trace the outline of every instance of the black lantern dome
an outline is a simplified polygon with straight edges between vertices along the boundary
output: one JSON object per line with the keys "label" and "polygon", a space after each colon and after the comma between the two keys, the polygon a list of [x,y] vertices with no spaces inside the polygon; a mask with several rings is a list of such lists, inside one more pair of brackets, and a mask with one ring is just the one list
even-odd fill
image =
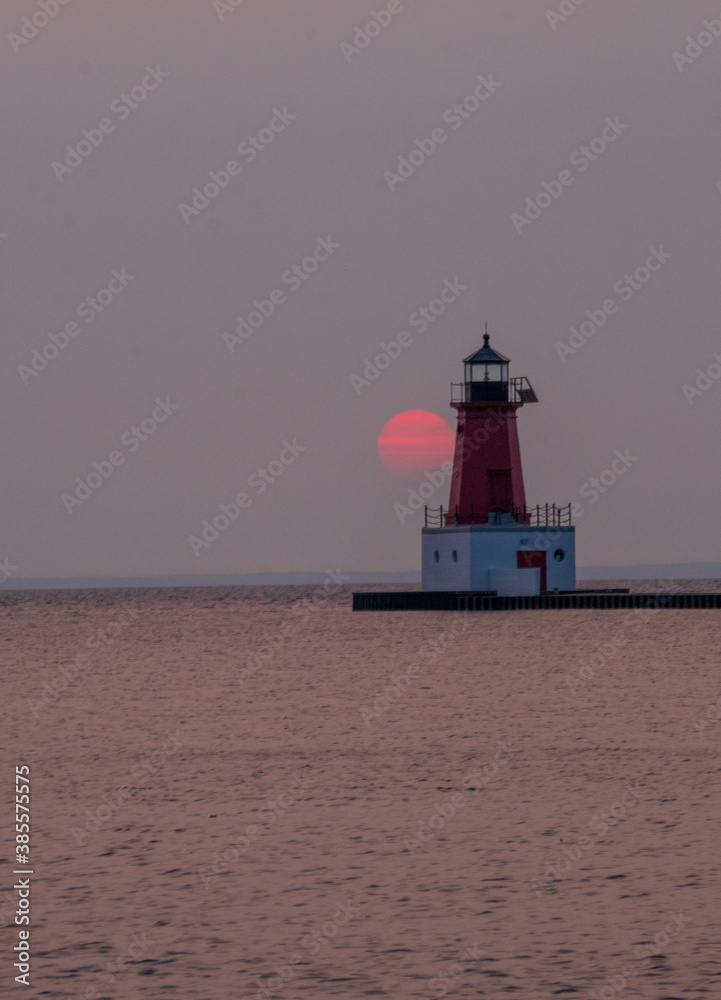
{"label": "black lantern dome", "polygon": [[491,348],[489,335],[486,329],[483,339],[483,347],[473,354],[464,359],[464,368],[465,396],[467,402],[495,401],[504,402],[509,400],[509,367],[510,359]]}

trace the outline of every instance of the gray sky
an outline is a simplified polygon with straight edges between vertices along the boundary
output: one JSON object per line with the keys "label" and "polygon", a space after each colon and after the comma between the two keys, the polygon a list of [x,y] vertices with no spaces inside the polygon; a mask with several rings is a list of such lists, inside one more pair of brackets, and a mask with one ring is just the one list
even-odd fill
{"label": "gray sky", "polygon": [[[377,459],[377,434],[393,415],[413,408],[438,413],[454,424],[448,390],[489,321],[494,346],[513,359],[512,374],[529,376],[541,402],[520,412],[520,432],[528,501],[583,504],[576,531],[579,565],[720,560],[718,457],[721,367],[692,396],[687,390],[721,351],[718,327],[721,151],[720,39],[709,33],[674,60],[721,12],[718,0],[588,0],[563,21],[546,13],[574,7],[566,0],[377,0],[245,0],[238,4],[191,0],[43,0],[3,0],[1,19],[0,100],[3,130],[0,265],[3,299],[1,550],[20,576],[416,568],[420,562],[420,513],[400,521],[395,509],[424,476],[392,474]],[[403,330],[414,340],[372,383],[354,388],[350,378]],[[241,493],[249,498],[230,526],[204,547],[188,542]],[[465,287],[426,331],[409,317],[439,296],[446,281]],[[559,350],[589,310],[604,324],[574,352]],[[617,450],[634,460],[602,494],[583,486],[610,468]],[[445,136],[404,181],[391,176],[411,150],[432,149],[435,128]],[[248,321],[257,301],[272,313],[236,343],[238,318]],[[635,289],[623,279],[645,265],[653,248],[659,269]],[[81,504],[66,501],[94,470],[101,482]],[[292,268],[316,252],[317,271],[294,280]],[[356,37],[375,10],[387,25]],[[553,191],[544,210],[527,206],[545,189]],[[273,463],[265,489],[249,477]],[[460,117],[446,112],[477,90]],[[260,151],[238,144],[256,135]],[[447,485],[429,503],[447,503]]]}

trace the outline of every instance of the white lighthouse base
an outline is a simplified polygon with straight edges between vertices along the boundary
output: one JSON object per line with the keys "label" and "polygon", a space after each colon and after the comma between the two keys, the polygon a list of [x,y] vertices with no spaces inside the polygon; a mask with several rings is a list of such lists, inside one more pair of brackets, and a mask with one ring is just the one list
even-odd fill
{"label": "white lighthouse base", "polygon": [[498,525],[463,525],[438,528],[423,528],[422,533],[422,591],[497,591],[499,596],[537,595],[542,590],[543,566],[545,561],[545,590],[573,591],[576,587],[575,552],[575,530],[574,526],[558,527],[533,527],[514,523]]}

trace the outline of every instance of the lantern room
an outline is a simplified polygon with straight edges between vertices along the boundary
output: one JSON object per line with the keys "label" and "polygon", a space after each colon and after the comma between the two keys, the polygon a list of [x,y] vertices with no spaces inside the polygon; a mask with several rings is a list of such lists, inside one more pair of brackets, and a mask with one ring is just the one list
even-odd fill
{"label": "lantern room", "polygon": [[487,329],[483,339],[483,347],[468,357],[464,359],[464,402],[507,402],[509,385],[509,359],[490,347]]}

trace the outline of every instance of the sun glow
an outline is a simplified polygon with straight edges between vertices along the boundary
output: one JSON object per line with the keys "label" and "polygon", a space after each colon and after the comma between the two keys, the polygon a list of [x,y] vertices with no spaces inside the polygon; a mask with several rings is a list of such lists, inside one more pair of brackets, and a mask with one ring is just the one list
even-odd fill
{"label": "sun glow", "polygon": [[455,437],[453,432],[445,420],[436,414],[425,411],[413,410],[399,414],[386,423],[380,433],[378,440],[378,451],[380,459],[387,468],[398,472],[432,471],[453,456]]}

